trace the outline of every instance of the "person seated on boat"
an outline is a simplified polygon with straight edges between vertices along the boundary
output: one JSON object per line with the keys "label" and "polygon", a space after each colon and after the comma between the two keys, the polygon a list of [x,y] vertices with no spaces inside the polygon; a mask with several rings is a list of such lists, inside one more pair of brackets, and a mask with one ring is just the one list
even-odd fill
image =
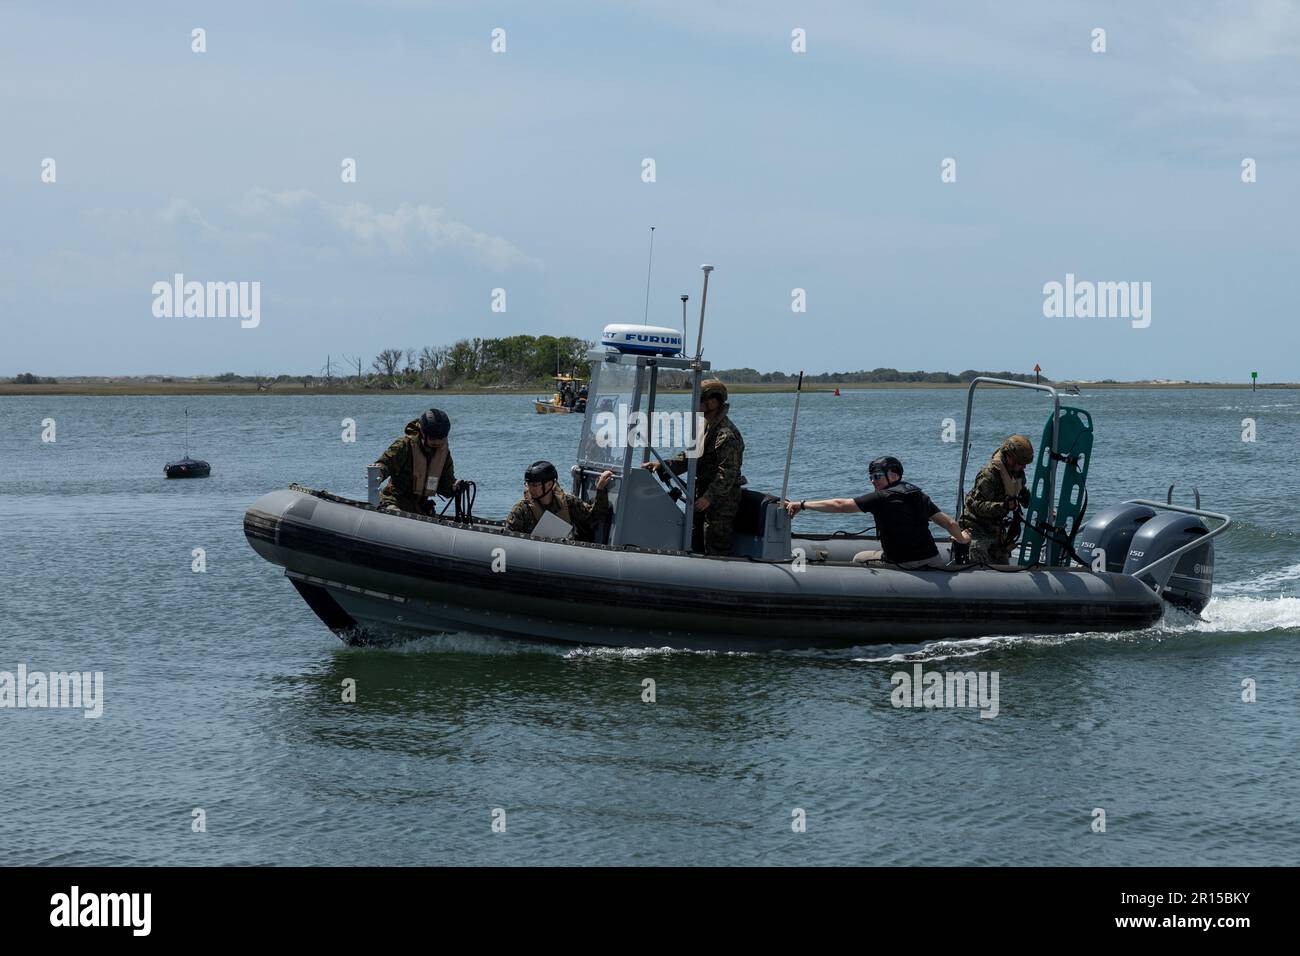
{"label": "person seated on boat", "polygon": [[1031,441],[1025,435],[1013,435],[1006,439],[993,454],[990,461],[977,475],[963,503],[960,525],[970,532],[972,540],[970,558],[973,563],[1004,565],[1010,563],[1010,550],[1018,541],[1021,529],[1020,510],[1030,504],[1030,494],[1025,481],[1025,468],[1035,459]]}
{"label": "person seated on boat", "polygon": [[853,559],[856,564],[882,560],[908,570],[945,567],[947,562],[940,556],[928,525],[931,521],[948,531],[958,543],[969,544],[970,538],[951,517],[941,511],[918,486],[902,481],[903,467],[897,457],[885,456],[874,460],[868,465],[868,476],[874,490],[857,497],[787,502],[786,507],[791,518],[805,509],[826,513],[865,512],[875,516],[881,549],[858,552]]}
{"label": "person seated on boat", "polygon": [[380,507],[389,510],[399,510],[428,516],[434,514],[433,496],[451,497],[465,484],[455,478],[453,461],[447,440],[451,425],[449,417],[439,409],[431,408],[406,425],[403,436],[394,441],[374,464],[382,469],[382,474],[389,480],[380,493]]}
{"label": "person seated on boat", "polygon": [[549,512],[571,526],[569,538],[590,542],[594,541],[596,524],[609,514],[610,507],[607,487],[614,474],[610,469],[602,472],[597,479],[595,501],[590,503],[578,499],[566,493],[558,487],[558,475],[555,466],[548,461],[540,460],[529,466],[525,473],[525,495],[512,509],[505,521],[505,529],[522,534],[531,534],[541,520],[545,512]]}
{"label": "person seated on boat", "polygon": [[[705,420],[705,429],[702,438],[702,450],[697,463],[695,493],[696,529],[700,528],[699,516],[702,516],[702,538],[693,543],[694,548],[710,555],[732,555],[734,548],[734,527],[742,496],[744,442],[740,432],[729,418],[728,389],[720,380],[710,379],[701,383],[700,408]],[[680,475],[688,469],[687,453],[683,452],[663,462],[673,473]],[[643,463],[642,468],[658,471],[662,467],[654,460]]]}

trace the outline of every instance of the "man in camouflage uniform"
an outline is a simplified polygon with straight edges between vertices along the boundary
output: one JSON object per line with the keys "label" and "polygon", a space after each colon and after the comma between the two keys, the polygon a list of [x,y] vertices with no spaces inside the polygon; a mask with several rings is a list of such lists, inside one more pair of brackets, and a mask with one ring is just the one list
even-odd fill
{"label": "man in camouflage uniform", "polygon": [[[732,555],[734,548],[734,526],[741,499],[744,444],[741,434],[728,416],[729,409],[727,388],[720,380],[710,379],[701,383],[700,408],[705,420],[701,454],[697,463],[695,493],[695,529],[698,536],[702,524],[702,538],[696,537],[694,548],[710,555]],[[684,452],[664,462],[672,472],[680,475],[687,470],[688,460]],[[658,461],[643,463],[644,469],[659,470]]]}
{"label": "man in camouflage uniform", "polygon": [[522,534],[531,534],[543,516],[548,511],[572,526],[570,537],[576,540],[594,542],[596,525],[608,515],[610,508],[607,486],[614,473],[608,469],[597,478],[595,502],[590,503],[579,500],[558,488],[558,475],[554,465],[547,461],[537,461],[525,471],[525,495],[514,507],[505,521],[506,530]]}
{"label": "man in camouflage uniform", "polygon": [[970,560],[976,564],[1003,565],[1010,563],[1010,550],[1018,541],[1020,525],[1017,513],[1029,504],[1030,495],[1025,483],[1025,467],[1034,460],[1033,443],[1024,435],[1013,435],[1004,441],[988,463],[978,474],[971,489],[965,497],[959,524],[971,534]]}
{"label": "man in camouflage uniform", "polygon": [[389,510],[397,510],[424,515],[434,515],[433,496],[452,497],[464,483],[455,479],[453,460],[448,445],[450,418],[440,410],[432,408],[406,425],[403,436],[394,441],[374,464],[382,469],[388,482],[380,494],[380,507]]}

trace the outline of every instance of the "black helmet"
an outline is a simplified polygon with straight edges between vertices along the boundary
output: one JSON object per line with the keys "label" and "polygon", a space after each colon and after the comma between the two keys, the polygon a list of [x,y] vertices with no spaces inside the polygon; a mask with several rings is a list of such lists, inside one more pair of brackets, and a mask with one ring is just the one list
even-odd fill
{"label": "black helmet", "polygon": [[431,408],[420,416],[420,427],[425,436],[431,439],[442,439],[448,436],[451,425],[449,417],[442,411],[436,408]]}
{"label": "black helmet", "polygon": [[883,456],[869,462],[868,473],[880,473],[895,472],[901,477],[903,474],[903,467],[900,461],[896,457],[890,456]]}
{"label": "black helmet", "polygon": [[558,481],[557,471],[554,465],[548,461],[540,460],[535,462],[526,469],[524,477],[526,483],[553,481]]}

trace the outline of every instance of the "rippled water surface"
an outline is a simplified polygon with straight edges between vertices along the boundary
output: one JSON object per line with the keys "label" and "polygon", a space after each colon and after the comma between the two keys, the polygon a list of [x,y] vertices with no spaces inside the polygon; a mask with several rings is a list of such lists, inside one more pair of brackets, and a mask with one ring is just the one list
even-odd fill
{"label": "rippled water surface", "polygon": [[[421,408],[420,397],[0,398],[0,669],[103,671],[105,712],[0,709],[0,864],[551,864],[1300,864],[1300,654],[1300,542],[1296,537],[1300,396],[1292,392],[1111,390],[1069,399],[1094,414],[1098,439],[1089,484],[1094,505],[1200,487],[1206,505],[1235,518],[1216,553],[1216,597],[1200,620],[1171,616],[1152,630],[1108,636],[1021,637],[763,655],[569,649],[460,634],[384,649],[347,649],[323,627],[276,568],[260,560],[242,538],[242,512],[262,492],[296,481],[363,498],[364,468]],[[804,395],[790,494],[799,498],[862,493],[867,459],[894,453],[943,508],[953,507],[961,445],[941,441],[944,418],[962,419],[964,392],[920,389]],[[579,429],[577,417],[533,415],[527,397],[444,397],[458,473],[479,482],[478,513],[501,517],[518,496],[522,467],[539,456],[571,462]],[[983,670],[999,674],[999,713],[892,707],[890,675],[919,663],[927,670]],[[746,437],[750,486],[779,491],[792,395],[737,396],[732,415]],[[974,436],[977,465],[1009,430],[1039,435],[1048,407],[1035,396],[980,393]],[[183,408],[191,410],[191,451],[214,465],[210,480],[165,482],[161,464],[179,456]],[[796,529],[860,528],[861,518],[801,515]],[[357,443],[340,441],[342,419],[356,419]],[[207,573],[191,572],[192,549],[206,549]],[[1242,442],[1243,418],[1257,421],[1258,441]],[[657,702],[642,703],[642,679],[656,681]],[[1106,810],[1106,833],[1091,832],[1095,807]],[[356,703],[340,700],[344,680],[356,680]],[[56,442],[40,441],[45,418],[56,421]],[[506,832],[493,833],[493,808],[505,810]],[[1245,679],[1256,682],[1258,700],[1242,702]],[[806,833],[792,830],[795,808],[805,811]],[[193,833],[194,809],[202,808],[207,832]]]}

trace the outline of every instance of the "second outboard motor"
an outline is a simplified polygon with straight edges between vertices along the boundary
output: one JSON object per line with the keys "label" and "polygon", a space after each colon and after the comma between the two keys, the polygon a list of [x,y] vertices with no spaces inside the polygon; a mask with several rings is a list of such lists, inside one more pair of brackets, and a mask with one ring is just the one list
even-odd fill
{"label": "second outboard motor", "polygon": [[1097,549],[1104,551],[1105,571],[1121,574],[1125,569],[1125,564],[1133,537],[1141,526],[1156,515],[1156,511],[1148,505],[1118,504],[1102,510],[1084,523],[1075,536],[1075,549],[1079,557],[1093,561]]}
{"label": "second outboard motor", "polygon": [[[1207,540],[1202,547],[1193,548],[1173,562],[1168,562],[1154,571],[1139,575],[1139,579],[1152,586],[1158,586],[1162,597],[1172,604],[1199,613],[1211,599],[1214,557],[1212,541]],[[1166,512],[1150,518],[1133,534],[1123,568],[1125,574],[1134,574],[1177,549],[1210,533],[1201,518],[1186,514]]]}

